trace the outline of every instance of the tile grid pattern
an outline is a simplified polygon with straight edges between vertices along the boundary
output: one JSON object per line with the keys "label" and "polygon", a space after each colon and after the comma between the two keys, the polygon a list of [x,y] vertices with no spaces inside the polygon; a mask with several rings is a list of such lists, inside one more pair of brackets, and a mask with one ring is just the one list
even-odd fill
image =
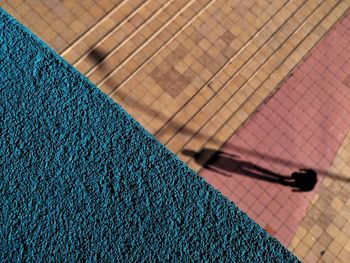
{"label": "tile grid pattern", "polygon": [[[180,1],[174,0],[136,0],[38,1],[15,0],[0,3],[2,7],[31,29],[66,59],[120,104],[145,127],[197,172],[202,166],[192,158],[181,153],[184,148],[199,151],[204,147],[218,149],[235,133],[275,90],[332,26],[349,8],[350,0],[281,0],[277,1],[265,0],[232,1],[218,0]],[[249,196],[243,203],[247,208],[254,207],[254,216],[265,213],[265,227],[272,233],[278,231],[285,241],[290,237],[293,229],[278,224],[277,220],[266,226],[267,218],[283,205],[284,199],[283,190],[271,188],[267,197],[263,191],[264,200],[273,200],[271,208],[266,208]],[[249,193],[258,198],[261,188],[247,183],[231,192],[222,181],[222,192],[235,197]],[[270,144],[267,128],[260,130],[261,135],[244,138],[250,146],[257,142],[265,146]],[[331,149],[343,134],[333,127],[327,139],[335,135],[337,139],[331,143]],[[278,121],[284,117],[271,110],[264,118]],[[304,146],[310,150],[322,152],[327,145],[321,144],[320,149],[314,150],[312,141]],[[330,71],[334,74],[342,66],[340,61],[332,64]],[[325,165],[334,151],[328,151],[321,165]],[[277,132],[274,136],[286,144],[287,139]],[[296,212],[294,216],[295,222],[300,220],[303,213]],[[302,94],[292,95],[291,103],[295,103]],[[350,85],[350,78],[344,78],[341,84]],[[314,69],[325,72],[324,68],[318,65]],[[270,148],[275,155],[280,150],[276,148]],[[315,110],[310,108],[308,115],[313,116]],[[212,154],[207,154],[202,161],[208,160]],[[332,126],[325,121],[327,128]],[[303,152],[304,148],[294,149]],[[324,97],[317,99],[322,102]]]}
{"label": "tile grid pattern", "polygon": [[6,10],[30,29],[52,47],[56,52],[60,53],[70,45],[85,32],[112,10],[122,1],[120,0],[100,0],[66,1],[52,0],[48,1],[40,0],[31,1],[17,0],[12,0],[10,1],[4,1],[0,3],[0,6]]}
{"label": "tile grid pattern", "polygon": [[347,9],[348,1],[304,1],[300,0],[284,1],[251,1],[239,2],[202,0],[198,1],[178,1],[151,0],[114,2],[112,6],[98,22],[70,46],[62,48],[64,57],[114,99],[119,103],[167,146],[197,171],[200,167],[180,153],[181,149],[188,147],[200,149],[204,144],[213,143],[217,149],[260,104],[299,61],[331,25]]}
{"label": "tile grid pattern", "polygon": [[[350,112],[348,108],[350,101],[350,52],[348,43],[350,42],[350,14],[346,15],[329,33],[273,95],[239,130],[209,162],[207,167],[199,173],[210,183],[235,203],[263,227],[287,246],[291,243],[291,248],[307,262],[332,258],[344,263],[348,253],[346,248],[350,238],[347,234],[349,229],[348,219],[349,203],[348,187],[349,183],[349,165],[348,138],[346,138],[337,158],[334,158],[350,126]],[[314,192],[293,192],[287,186],[266,181],[272,173],[287,177],[300,168],[311,168],[318,172],[320,188],[314,197]],[[214,152],[207,148],[199,153],[204,155],[204,162],[210,152]],[[204,163],[197,156],[197,163]],[[333,159],[333,167],[329,170]],[[308,209],[310,203],[314,204]],[[264,168],[268,172],[262,172]]]}
{"label": "tile grid pattern", "polygon": [[317,192],[312,199],[311,204],[305,216],[301,221],[290,244],[290,249],[302,260],[306,262],[348,262],[350,255],[350,176],[350,155],[348,150],[350,145],[350,133],[348,132],[346,137],[332,164],[330,171],[335,174],[341,174],[346,176],[343,180],[339,180],[335,177],[326,177],[322,182]]}
{"label": "tile grid pattern", "polygon": [[[227,115],[222,111],[216,114],[211,120],[201,131],[208,131],[210,136],[207,136],[210,140],[202,140],[198,138],[193,138],[191,142],[185,145],[189,148],[197,150],[206,145],[218,149],[229,137],[228,129],[233,133],[255,110],[260,104],[288,74],[308,52],[327,31],[332,24],[342,15],[344,6],[335,5],[333,9],[327,13],[323,20],[321,19],[318,24],[314,21],[310,21],[311,24],[316,24],[312,32],[307,22],[303,24],[310,30],[308,35],[302,28],[297,31],[298,34],[294,35],[290,42],[295,43],[296,39],[300,41],[294,48],[292,53],[277,67],[274,64],[275,69],[269,75],[263,70],[259,70],[251,82],[244,86],[227,103],[228,107],[233,108],[233,113],[227,118],[222,119],[222,115]],[[272,65],[277,61],[281,61],[281,57],[278,51],[285,52],[281,49],[274,53],[276,56],[270,60]],[[255,89],[251,88],[258,79],[267,74],[263,83]],[[200,169],[200,166],[196,165],[193,160],[186,158],[182,160],[189,161],[189,165],[195,169]],[[214,127],[221,121],[222,125],[214,131],[209,131]],[[317,14],[322,17],[326,12],[321,10]],[[301,38],[302,34],[306,34],[305,39]],[[325,7],[327,3],[323,2],[321,6]],[[283,47],[290,47],[288,43]],[[214,137],[217,141],[211,139]],[[270,68],[269,64],[266,68]]]}

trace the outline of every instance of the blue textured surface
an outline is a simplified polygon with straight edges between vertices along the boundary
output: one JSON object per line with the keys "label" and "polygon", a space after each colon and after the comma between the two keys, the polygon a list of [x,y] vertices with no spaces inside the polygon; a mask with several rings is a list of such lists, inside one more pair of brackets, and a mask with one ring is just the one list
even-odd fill
{"label": "blue textured surface", "polygon": [[294,262],[299,261],[276,240],[271,237],[233,204],[199,177],[148,133],[119,106],[105,95],[36,37],[6,13],[0,9],[0,207],[1,211],[0,226],[0,261],[12,262],[26,260],[35,262],[42,261],[167,261]]}

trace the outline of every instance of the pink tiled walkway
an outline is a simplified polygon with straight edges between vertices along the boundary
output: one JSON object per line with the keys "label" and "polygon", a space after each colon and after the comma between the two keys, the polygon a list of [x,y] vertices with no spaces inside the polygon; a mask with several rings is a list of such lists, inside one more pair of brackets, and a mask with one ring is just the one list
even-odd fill
{"label": "pink tiled walkway", "polygon": [[[350,29],[350,14],[341,20],[312,52],[310,56],[298,67],[290,78],[280,86],[278,90],[227,143],[209,164],[213,169],[204,168],[200,173],[205,179],[235,203],[263,227],[287,246],[298,224],[304,215],[314,192],[298,192],[292,191],[291,187],[242,175],[242,162],[247,162],[269,170],[280,175],[288,176],[293,172],[301,168],[312,168],[318,172],[319,181],[326,176],[333,176],[326,173],[336,153],[345,134],[350,127]],[[240,167],[234,164],[241,161]]]}

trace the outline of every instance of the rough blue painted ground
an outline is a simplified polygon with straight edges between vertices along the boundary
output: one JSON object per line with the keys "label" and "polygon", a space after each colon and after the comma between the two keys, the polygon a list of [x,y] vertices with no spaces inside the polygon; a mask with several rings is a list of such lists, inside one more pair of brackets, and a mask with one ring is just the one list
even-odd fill
{"label": "rough blue painted ground", "polygon": [[144,261],[148,262],[163,261],[186,262],[190,261],[269,262],[296,262],[296,258],[228,200],[199,177],[148,133],[130,116],[36,37],[2,10],[0,10],[0,207],[0,260],[9,262],[28,261],[36,262],[45,261]]}

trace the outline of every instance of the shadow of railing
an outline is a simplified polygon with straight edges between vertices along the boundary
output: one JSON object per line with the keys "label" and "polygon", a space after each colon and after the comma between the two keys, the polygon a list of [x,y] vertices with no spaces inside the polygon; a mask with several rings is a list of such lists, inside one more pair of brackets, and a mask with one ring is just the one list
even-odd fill
{"label": "shadow of railing", "polygon": [[[212,137],[208,139],[208,136],[204,135],[200,132],[187,128],[181,123],[173,120],[170,124],[169,118],[161,112],[150,107],[138,100],[133,99],[129,97],[128,102],[134,107],[140,110],[142,113],[151,115],[164,121],[165,124],[168,124],[171,129],[178,131],[180,131],[185,134],[193,136],[194,133],[200,139],[210,140],[211,142],[215,143],[219,143],[221,142]],[[305,166],[301,163],[298,163],[278,157],[239,147],[235,146],[230,146],[231,149],[238,153],[245,154],[249,156],[262,158],[272,163],[282,164],[294,169],[298,169]],[[98,70],[106,70],[104,63],[104,58],[108,55],[96,48],[89,53],[88,57],[95,61],[95,62],[99,64]],[[350,178],[343,175],[329,172],[328,171],[319,169],[315,167],[310,167],[310,171],[311,170],[315,171],[315,173],[320,175],[329,177],[333,179],[342,181],[346,182],[350,182]],[[119,85],[110,78],[104,83],[113,89],[117,88]],[[215,155],[216,151],[209,153],[214,150],[204,148],[201,152],[201,154],[206,151],[205,155]],[[121,99],[128,95],[124,92],[118,89],[118,93],[115,93],[117,97]],[[252,177],[254,172],[250,171]],[[266,178],[266,180],[270,180],[272,178]],[[186,150],[182,152],[185,152],[189,150]],[[200,164],[203,166],[206,164]],[[259,168],[256,165],[255,168]],[[261,166],[260,169],[264,169]],[[270,172],[270,174],[274,172]]]}
{"label": "shadow of railing", "polygon": [[[183,123],[178,122],[173,119],[172,122],[169,122],[169,118],[161,112],[157,110],[155,110],[151,107],[145,104],[138,100],[132,99],[129,95],[128,99],[128,103],[132,105],[132,107],[137,108],[141,112],[153,116],[162,120],[166,124],[173,130],[180,131],[187,135],[191,135],[195,134],[200,139],[209,139],[208,136],[202,134],[201,132],[195,131],[185,127]],[[88,53],[88,57],[95,62],[100,64],[97,70],[104,71],[108,69],[105,66],[104,60],[107,55],[103,52],[97,48]],[[112,89],[112,90],[117,89],[119,85],[114,81],[110,77],[103,83]],[[120,99],[121,99],[127,96],[127,93],[118,90],[118,92],[114,94]],[[213,142],[219,142],[214,138],[209,138]]]}

